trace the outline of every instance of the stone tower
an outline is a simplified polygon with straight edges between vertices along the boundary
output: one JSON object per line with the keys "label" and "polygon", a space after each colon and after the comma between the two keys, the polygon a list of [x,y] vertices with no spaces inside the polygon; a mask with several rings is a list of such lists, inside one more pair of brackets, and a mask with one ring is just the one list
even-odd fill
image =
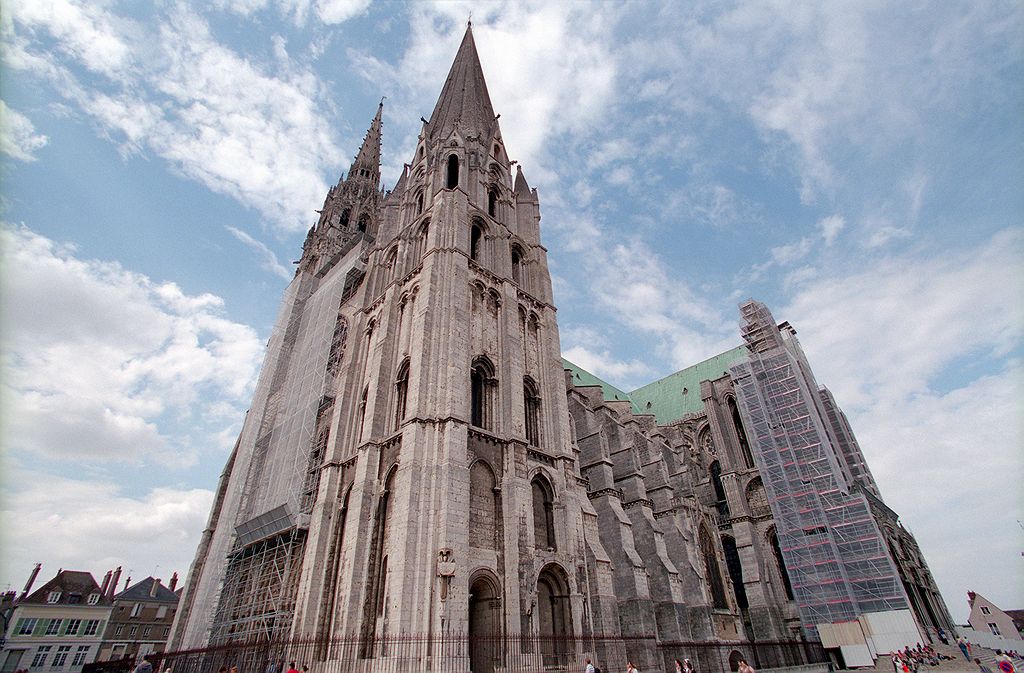
{"label": "stone tower", "polygon": [[[606,605],[614,604],[610,576],[599,580],[595,559],[605,559],[572,442],[546,251],[539,238],[539,199],[518,167],[514,176],[487,90],[471,31],[468,27],[440,97],[393,192],[379,192],[381,107],[348,174],[329,192],[317,223],[308,234],[295,277],[287,289],[250,411],[222,478],[211,517],[191,571],[172,646],[179,649],[234,639],[341,636],[358,638],[361,657],[372,658],[388,634],[517,634],[545,636],[526,648],[539,660],[559,657],[563,636],[593,632],[590,606],[602,604],[595,587],[606,586]],[[495,652],[473,651],[465,668],[486,671]]]}

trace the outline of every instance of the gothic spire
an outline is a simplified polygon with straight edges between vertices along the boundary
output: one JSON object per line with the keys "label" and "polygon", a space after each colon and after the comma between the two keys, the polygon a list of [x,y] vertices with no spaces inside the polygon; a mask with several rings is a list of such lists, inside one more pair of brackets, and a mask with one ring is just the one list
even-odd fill
{"label": "gothic spire", "polygon": [[495,116],[488,93],[477,51],[474,44],[471,23],[467,28],[461,44],[429,122],[429,135],[434,138],[447,136],[457,124],[463,130],[474,130],[486,136],[494,126]]}
{"label": "gothic spire", "polygon": [[368,171],[368,176],[380,178],[381,135],[383,100],[382,98],[375,116],[368,130],[358,153],[350,168],[349,177],[359,176],[361,169]]}
{"label": "gothic spire", "polygon": [[514,192],[516,196],[530,197],[532,194],[529,186],[522,170],[521,166],[517,164],[517,173],[514,184]]}

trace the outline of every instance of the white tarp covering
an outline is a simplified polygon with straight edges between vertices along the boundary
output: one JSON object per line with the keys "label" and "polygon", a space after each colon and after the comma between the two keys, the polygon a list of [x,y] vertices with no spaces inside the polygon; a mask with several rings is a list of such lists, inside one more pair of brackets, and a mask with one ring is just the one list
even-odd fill
{"label": "white tarp covering", "polygon": [[840,649],[846,668],[861,667],[874,667],[874,660],[868,647],[865,643],[860,645],[842,645]]}
{"label": "white tarp covering", "polygon": [[910,610],[894,610],[890,611],[863,614],[858,617],[867,639],[876,653],[883,654],[902,649],[907,646],[914,647],[919,643],[924,643],[928,640],[922,636],[913,615]]}

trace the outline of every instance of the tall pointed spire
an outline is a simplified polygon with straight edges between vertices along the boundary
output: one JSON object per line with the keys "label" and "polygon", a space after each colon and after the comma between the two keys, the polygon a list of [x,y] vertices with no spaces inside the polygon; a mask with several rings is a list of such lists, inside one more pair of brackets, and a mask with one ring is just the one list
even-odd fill
{"label": "tall pointed spire", "polygon": [[368,130],[358,153],[350,168],[349,177],[357,176],[360,169],[368,171],[370,177],[377,177],[379,181],[381,148],[381,134],[383,101],[382,97],[375,116]]}
{"label": "tall pointed spire", "polygon": [[495,118],[472,33],[472,27],[469,23],[461,44],[429,122],[429,135],[434,138],[447,136],[456,125],[463,129],[471,129],[487,135],[494,126]]}

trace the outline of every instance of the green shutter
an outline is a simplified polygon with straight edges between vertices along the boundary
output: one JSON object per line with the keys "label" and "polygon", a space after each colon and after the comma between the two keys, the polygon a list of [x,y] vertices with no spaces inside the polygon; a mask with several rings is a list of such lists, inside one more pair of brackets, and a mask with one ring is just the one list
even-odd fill
{"label": "green shutter", "polygon": [[45,631],[49,620],[39,618],[37,621],[33,631],[33,636],[38,636],[45,635]]}
{"label": "green shutter", "polygon": [[25,620],[24,618],[19,618],[16,623],[14,631],[12,633],[13,637],[19,635],[21,627]]}

